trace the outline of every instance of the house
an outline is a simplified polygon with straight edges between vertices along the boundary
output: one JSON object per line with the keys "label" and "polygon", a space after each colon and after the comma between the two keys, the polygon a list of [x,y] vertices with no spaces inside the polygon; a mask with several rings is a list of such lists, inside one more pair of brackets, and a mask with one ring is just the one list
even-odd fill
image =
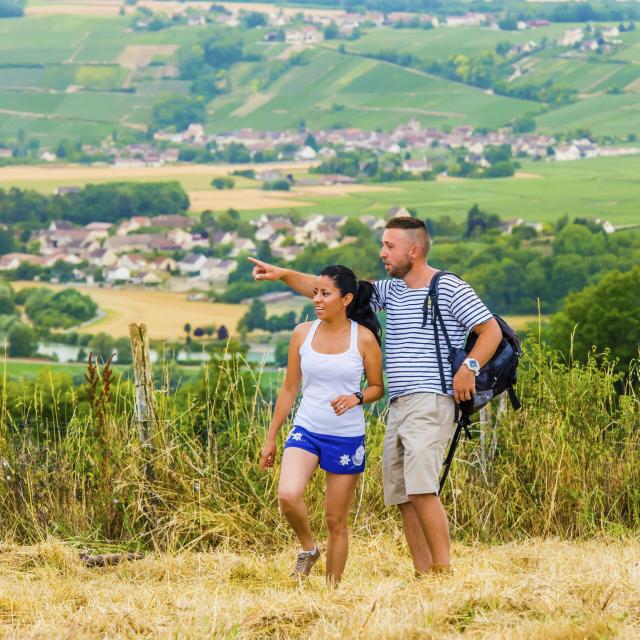
{"label": "house", "polygon": [[597,41],[592,39],[587,39],[589,40],[583,40],[580,46],[580,50],[583,51],[595,51],[597,50],[599,46]]}
{"label": "house", "polygon": [[109,231],[113,227],[113,223],[103,222],[92,222],[83,227],[89,231],[102,231],[107,232],[107,236]]}
{"label": "house", "polygon": [[560,145],[556,147],[555,152],[555,159],[558,161],[567,161],[576,160],[580,159],[580,151],[577,146],[572,144],[573,145]]}
{"label": "house", "polygon": [[203,266],[207,261],[206,255],[190,253],[177,263],[177,267],[182,275],[194,275],[198,274]]}
{"label": "house", "polygon": [[617,38],[620,34],[620,29],[616,26],[612,26],[610,27],[606,27],[602,29],[602,37],[605,39]]}
{"label": "house", "polygon": [[90,265],[102,267],[110,267],[116,264],[118,260],[117,254],[109,249],[100,248],[86,254],[86,258]]}
{"label": "house", "polygon": [[104,276],[106,282],[110,284],[122,284],[131,281],[131,273],[127,268],[123,267],[117,267],[115,268],[106,268]]}
{"label": "house", "polygon": [[412,217],[412,214],[404,207],[391,207],[388,212],[388,218],[405,217]]}
{"label": "house", "polygon": [[192,233],[188,232],[181,228],[176,228],[167,233],[167,238],[172,241],[188,250],[191,248]]}
{"label": "house", "polygon": [[13,151],[12,149],[4,148],[0,148],[0,159],[9,159],[13,157]]}
{"label": "house", "polygon": [[226,282],[230,274],[236,269],[237,265],[236,261],[216,258],[208,258],[202,265],[199,271],[199,278],[212,282]]}
{"label": "house", "polygon": [[[104,247],[118,253],[137,251],[145,251],[151,249],[155,238],[157,238],[158,234],[130,234],[125,236],[117,235],[109,237],[105,242]],[[161,236],[163,240],[165,238]]]}
{"label": "house", "polygon": [[177,264],[175,260],[167,256],[158,256],[147,261],[147,264],[150,270],[159,271],[177,271]]}
{"label": "house", "polygon": [[187,21],[187,25],[191,27],[205,26],[206,22],[204,16],[200,15],[196,15],[198,16],[192,16],[188,17]]}
{"label": "house", "polygon": [[572,46],[578,43],[582,40],[584,36],[583,32],[581,28],[567,29],[562,36],[558,40],[558,46]]}
{"label": "house", "polygon": [[385,220],[379,217],[365,214],[359,217],[359,221],[363,224],[370,228],[371,230],[376,231],[384,228],[386,224]]}
{"label": "house", "polygon": [[487,17],[484,13],[478,13],[469,12],[465,14],[457,16],[452,15],[446,17],[445,25],[449,27],[459,27],[480,26],[486,21]]}
{"label": "house", "polygon": [[63,262],[67,264],[77,265],[82,262],[82,258],[74,254],[61,251],[62,252],[53,253],[48,255],[44,257],[44,261],[43,266],[48,267],[52,267],[58,262]]}
{"label": "house", "polygon": [[0,270],[4,271],[7,270],[13,270],[19,267],[21,263],[25,263],[36,266],[43,266],[45,259],[41,256],[23,253],[13,252],[0,256]]}
{"label": "house", "polygon": [[121,222],[116,231],[116,235],[127,235],[141,228],[147,227],[151,226],[150,218],[143,216],[135,216],[127,220]]}
{"label": "house", "polygon": [[294,155],[295,159],[300,161],[313,160],[317,157],[317,153],[311,146],[306,146],[301,149]]}
{"label": "house", "polygon": [[63,230],[70,230],[74,228],[72,223],[68,221],[62,220],[54,220],[49,224],[48,230],[52,232]]}
{"label": "house", "polygon": [[145,259],[142,255],[138,254],[124,254],[118,259],[117,264],[118,267],[123,267],[127,269],[132,273],[134,273],[145,270],[147,268],[147,264]]}
{"label": "house", "polygon": [[232,243],[232,248],[230,253],[230,257],[235,257],[244,252],[253,254],[256,250],[256,246],[254,242],[250,239],[238,237]]}
{"label": "house", "polygon": [[293,261],[297,257],[304,251],[304,247],[300,245],[290,245],[285,247],[280,247],[272,249],[273,255],[281,258],[287,261]]}
{"label": "house", "polygon": [[70,194],[75,193],[79,193],[81,190],[81,188],[77,186],[60,186],[53,189],[53,194],[61,196]]}
{"label": "house", "polygon": [[285,35],[285,42],[291,44],[318,44],[324,40],[324,33],[313,27],[308,26],[301,29],[296,29],[286,30]]}
{"label": "house", "polygon": [[221,231],[216,231],[211,236],[211,246],[215,248],[224,245],[232,244],[237,236],[237,232]]}
{"label": "house", "polygon": [[403,171],[414,174],[420,174],[429,170],[430,167],[428,161],[423,159],[409,159],[404,161],[402,167]]}
{"label": "house", "polygon": [[161,285],[163,281],[156,273],[152,271],[146,272],[141,272],[131,277],[131,282],[136,285],[151,286],[156,286]]}
{"label": "house", "polygon": [[154,227],[165,227],[173,229],[187,228],[191,227],[194,221],[187,216],[177,215],[159,215],[150,218],[150,225]]}

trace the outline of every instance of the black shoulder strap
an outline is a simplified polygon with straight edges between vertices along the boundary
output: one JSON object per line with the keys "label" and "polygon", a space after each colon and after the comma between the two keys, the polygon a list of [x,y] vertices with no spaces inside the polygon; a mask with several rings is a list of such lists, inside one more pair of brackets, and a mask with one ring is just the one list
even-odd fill
{"label": "black shoulder strap", "polygon": [[438,333],[438,325],[439,323],[449,351],[452,347],[451,342],[439,308],[438,299],[438,282],[443,275],[451,272],[439,271],[432,277],[430,284],[423,306],[423,320],[422,327],[424,328],[428,322],[429,314],[431,314],[431,323],[433,327],[434,337],[442,390],[443,394],[447,395],[447,388]]}

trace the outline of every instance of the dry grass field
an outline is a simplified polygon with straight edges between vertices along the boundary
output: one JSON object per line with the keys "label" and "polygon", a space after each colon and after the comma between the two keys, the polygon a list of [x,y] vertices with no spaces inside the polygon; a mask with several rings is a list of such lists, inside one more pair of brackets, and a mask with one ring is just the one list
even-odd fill
{"label": "dry grass field", "polygon": [[204,639],[217,638],[393,639],[478,638],[566,640],[624,638],[640,638],[640,544],[637,539],[565,542],[548,539],[498,545],[455,545],[454,575],[415,580],[398,533],[379,538],[356,537],[342,584],[333,592],[325,586],[319,562],[309,580],[299,583],[288,578],[294,547],[274,553],[270,549],[221,550],[204,553],[151,554],[142,560],[105,568],[87,568],[79,561],[78,550],[55,539],[30,546],[4,545],[0,557],[0,637],[27,639],[174,638]]}
{"label": "dry grass field", "polygon": [[247,210],[296,207],[304,207],[312,204],[289,196],[293,192],[275,191],[265,191],[258,189],[234,189],[232,190],[197,190],[188,192],[191,211],[202,211],[207,209],[218,211],[233,208],[237,210]]}
{"label": "dry grass field", "polygon": [[[91,333],[105,332],[115,337],[128,337],[129,333],[128,327],[130,323],[146,323],[151,339],[170,339],[184,338],[184,324],[189,323],[194,327],[214,324],[216,326],[225,325],[231,333],[235,333],[237,323],[246,311],[247,307],[243,305],[219,304],[205,302],[187,301],[187,293],[175,293],[135,288],[120,288],[116,289],[93,287],[83,287],[75,285],[77,290],[90,296],[106,314],[104,318],[79,328],[78,332]],[[44,286],[43,283],[17,282],[12,284],[17,291],[28,286]],[[65,285],[45,285],[58,290]]]}

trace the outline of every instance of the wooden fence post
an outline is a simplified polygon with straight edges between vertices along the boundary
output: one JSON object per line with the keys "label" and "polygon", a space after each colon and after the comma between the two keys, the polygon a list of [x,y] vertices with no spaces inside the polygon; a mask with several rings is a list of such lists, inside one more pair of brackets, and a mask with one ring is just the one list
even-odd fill
{"label": "wooden fence post", "polygon": [[152,369],[146,324],[130,324],[129,329],[133,362],[136,402],[136,416],[140,441],[143,446],[150,446],[154,435],[156,414],[155,409]]}

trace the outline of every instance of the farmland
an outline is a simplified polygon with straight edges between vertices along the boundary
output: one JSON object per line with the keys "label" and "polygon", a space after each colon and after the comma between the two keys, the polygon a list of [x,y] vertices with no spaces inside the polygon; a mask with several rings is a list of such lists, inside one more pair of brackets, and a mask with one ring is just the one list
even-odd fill
{"label": "farmland", "polygon": [[[640,128],[636,97],[640,75],[638,31],[623,33],[615,50],[607,55],[567,54],[566,49],[550,46],[527,57],[519,66],[522,75],[513,84],[556,82],[578,90],[578,102],[549,110],[544,103],[495,95],[488,91],[367,57],[387,51],[407,52],[424,59],[445,61],[454,54],[478,55],[495,50],[497,43],[525,44],[531,40],[552,42],[566,29],[577,25],[566,23],[520,32],[506,32],[477,27],[432,30],[379,28],[365,30],[362,38],[351,42],[329,41],[313,46],[301,46],[306,62],[289,67],[272,79],[268,73],[290,53],[285,43],[264,41],[265,27],[239,33],[247,51],[260,59],[235,65],[229,72],[232,91],[211,100],[207,106],[206,131],[212,133],[246,127],[257,129],[294,129],[304,122],[319,128],[356,126],[367,129],[390,129],[415,116],[423,125],[441,128],[462,125],[496,128],[526,114],[538,115],[540,131],[554,133],[578,126],[589,127],[597,134],[623,136]],[[154,103],[165,94],[189,94],[189,82],[175,78],[175,67],[182,52],[214,32],[217,27],[176,25],[159,31],[135,31],[130,28],[131,15],[119,16],[117,3],[44,3],[32,5],[23,19],[0,21],[0,137],[15,137],[22,128],[48,145],[65,138],[97,142],[114,132],[146,128]],[[171,3],[139,3],[168,10]],[[182,12],[189,3],[179,3],[174,8]],[[618,95],[604,94],[615,88]]]}
{"label": "farmland", "polygon": [[[614,224],[633,224],[638,222],[637,205],[640,189],[637,177],[640,173],[640,156],[549,163],[525,161],[517,177],[487,180],[459,179],[440,179],[436,181],[414,181],[369,185],[348,185],[337,187],[295,187],[288,192],[265,192],[258,189],[260,182],[237,178],[237,189],[217,191],[210,187],[211,178],[250,165],[185,165],[131,169],[65,166],[45,167],[0,167],[0,188],[18,187],[35,189],[50,194],[55,187],[127,180],[135,181],[178,180],[190,194],[193,211],[207,209],[221,211],[231,207],[241,211],[246,219],[254,218],[266,209],[275,212],[298,208],[304,216],[316,213],[337,213],[353,216],[365,214],[384,215],[390,207],[400,205],[414,207],[424,216],[448,215],[460,221],[474,203],[504,218],[520,217],[533,221],[553,221],[562,215],[606,218]],[[297,167],[296,175],[304,175],[303,165],[277,165],[283,172]],[[253,165],[256,170],[270,165]]]}
{"label": "farmland", "polygon": [[[239,320],[246,311],[246,307],[242,305],[215,304],[204,302],[188,301],[185,294],[135,289],[111,289],[95,287],[82,287],[78,289],[91,297],[105,313],[105,317],[85,325],[77,330],[81,333],[107,333],[113,337],[129,337],[128,324],[133,323],[147,323],[150,338],[172,340],[185,337],[183,326],[189,322],[193,327],[211,325],[218,327],[223,324],[233,333]],[[38,283],[18,283],[15,284],[16,291],[28,286],[38,285]],[[62,285],[46,285],[58,290]]]}

